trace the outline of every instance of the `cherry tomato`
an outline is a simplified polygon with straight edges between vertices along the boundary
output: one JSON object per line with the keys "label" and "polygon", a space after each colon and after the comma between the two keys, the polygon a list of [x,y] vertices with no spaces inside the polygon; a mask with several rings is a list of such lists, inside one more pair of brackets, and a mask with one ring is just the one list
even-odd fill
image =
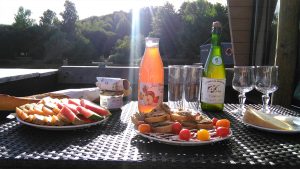
{"label": "cherry tomato", "polygon": [[217,136],[221,137],[225,137],[229,135],[229,128],[225,127],[218,127],[216,131]]}
{"label": "cherry tomato", "polygon": [[145,124],[145,122],[143,121],[138,121],[137,126],[142,125],[140,124]]}
{"label": "cherry tomato", "polygon": [[225,127],[229,128],[230,126],[230,121],[227,119],[221,119],[216,122],[216,126],[217,128],[220,127]]}
{"label": "cherry tomato", "polygon": [[151,129],[150,125],[148,124],[140,124],[138,127],[139,132],[146,134],[144,133],[150,133]]}
{"label": "cherry tomato", "polygon": [[218,121],[218,119],[214,117],[212,120],[213,125],[215,126],[217,121]]}
{"label": "cherry tomato", "polygon": [[179,133],[179,139],[189,141],[191,137],[191,133],[190,130],[186,129],[182,129]]}
{"label": "cherry tomato", "polygon": [[197,132],[197,139],[202,141],[206,141],[210,139],[210,135],[208,131],[209,130],[203,129],[199,130]]}
{"label": "cherry tomato", "polygon": [[177,122],[176,122],[172,124],[172,132],[175,134],[179,134],[182,128],[182,127],[181,123]]}

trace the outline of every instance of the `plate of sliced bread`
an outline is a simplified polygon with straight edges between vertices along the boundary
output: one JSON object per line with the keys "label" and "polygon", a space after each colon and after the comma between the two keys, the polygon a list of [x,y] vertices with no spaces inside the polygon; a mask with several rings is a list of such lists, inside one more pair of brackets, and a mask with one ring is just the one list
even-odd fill
{"label": "plate of sliced bread", "polygon": [[228,136],[224,137],[220,137],[216,136],[216,134],[214,130],[211,130],[209,131],[211,136],[210,140],[206,141],[202,141],[197,139],[196,136],[196,131],[198,130],[192,129],[191,132],[192,135],[190,140],[188,141],[183,140],[179,139],[178,135],[171,133],[147,133],[147,134],[139,132],[138,130],[135,130],[138,134],[144,137],[157,142],[171,145],[184,146],[197,146],[210,144],[218,142],[229,139],[232,135],[232,131],[230,129],[230,133]]}
{"label": "plate of sliced bread", "polygon": [[[170,109],[167,104],[162,103],[152,110],[151,112],[147,113],[135,112],[131,117],[136,133],[144,137],[157,142],[171,145],[186,146],[198,146],[203,145],[210,144],[228,139],[232,136],[232,132],[230,127],[226,129],[227,133],[222,136],[218,135],[217,130],[212,121],[208,116],[201,112],[194,110],[190,109],[182,110],[174,109]],[[180,133],[176,133],[174,130],[174,124],[179,122],[182,127],[180,131],[184,129],[189,131],[190,135],[187,140],[180,138]],[[206,130],[209,136],[206,140],[202,140],[198,138],[198,132],[202,129]],[[140,129],[143,124],[144,129]]]}
{"label": "plate of sliced bread", "polygon": [[248,107],[245,112],[243,118],[243,123],[254,128],[265,131],[276,133],[300,133],[300,117],[290,116],[281,115],[277,114],[270,114],[264,113],[260,111],[250,107]]}

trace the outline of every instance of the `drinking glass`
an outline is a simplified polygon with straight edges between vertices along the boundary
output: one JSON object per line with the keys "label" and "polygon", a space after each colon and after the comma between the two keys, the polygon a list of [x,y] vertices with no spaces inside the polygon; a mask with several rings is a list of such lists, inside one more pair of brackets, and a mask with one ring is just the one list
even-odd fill
{"label": "drinking glass", "polygon": [[183,95],[183,75],[184,69],[182,65],[169,65],[168,68],[168,103],[171,108],[176,109],[182,109],[183,107],[183,99],[182,101]]}
{"label": "drinking glass", "polygon": [[263,106],[262,108],[262,112],[266,113],[270,113],[270,110],[268,105],[270,99],[269,94],[275,92],[278,88],[278,66],[257,66],[256,71],[256,82],[255,86],[256,90],[257,90],[263,94],[262,97]]}
{"label": "drinking glass", "polygon": [[194,109],[199,110],[200,94],[202,71],[202,66],[198,65],[185,65],[184,68],[184,90],[183,95],[184,109]]}
{"label": "drinking glass", "polygon": [[239,92],[239,108],[233,111],[234,113],[243,114],[245,111],[244,104],[246,99],[246,95],[245,94],[253,89],[255,85],[255,77],[254,73],[255,67],[253,66],[234,66],[234,76],[232,82],[233,89]]}

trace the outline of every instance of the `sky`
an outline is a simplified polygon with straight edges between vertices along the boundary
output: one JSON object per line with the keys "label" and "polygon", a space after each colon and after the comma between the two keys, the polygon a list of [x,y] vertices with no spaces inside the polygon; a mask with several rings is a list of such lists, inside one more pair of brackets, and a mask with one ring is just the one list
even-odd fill
{"label": "sky", "polygon": [[[69,0],[74,3],[78,14],[80,19],[84,19],[91,16],[100,16],[112,13],[114,11],[118,11],[122,10],[127,12],[131,9],[135,7],[154,6],[160,6],[164,5],[167,1],[173,4],[176,10],[179,8],[184,1],[194,1],[192,0]],[[4,24],[11,25],[14,21],[14,17],[17,12],[19,7],[22,6],[26,9],[31,10],[31,18],[35,20],[38,24],[40,16],[42,16],[43,12],[49,9],[55,12],[59,19],[61,19],[59,13],[64,12],[64,4],[65,0],[0,0],[0,24]],[[222,4],[226,4],[228,0],[208,0],[209,2],[214,3],[218,2]]]}

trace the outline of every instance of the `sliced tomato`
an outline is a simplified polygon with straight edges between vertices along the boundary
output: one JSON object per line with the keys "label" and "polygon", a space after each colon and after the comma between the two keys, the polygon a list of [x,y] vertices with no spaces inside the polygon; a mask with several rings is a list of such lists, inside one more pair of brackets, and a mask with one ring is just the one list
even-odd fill
{"label": "sliced tomato", "polygon": [[98,114],[99,115],[104,116],[108,116],[112,114],[107,110],[87,100],[82,99],[80,100],[81,106],[82,106]]}

